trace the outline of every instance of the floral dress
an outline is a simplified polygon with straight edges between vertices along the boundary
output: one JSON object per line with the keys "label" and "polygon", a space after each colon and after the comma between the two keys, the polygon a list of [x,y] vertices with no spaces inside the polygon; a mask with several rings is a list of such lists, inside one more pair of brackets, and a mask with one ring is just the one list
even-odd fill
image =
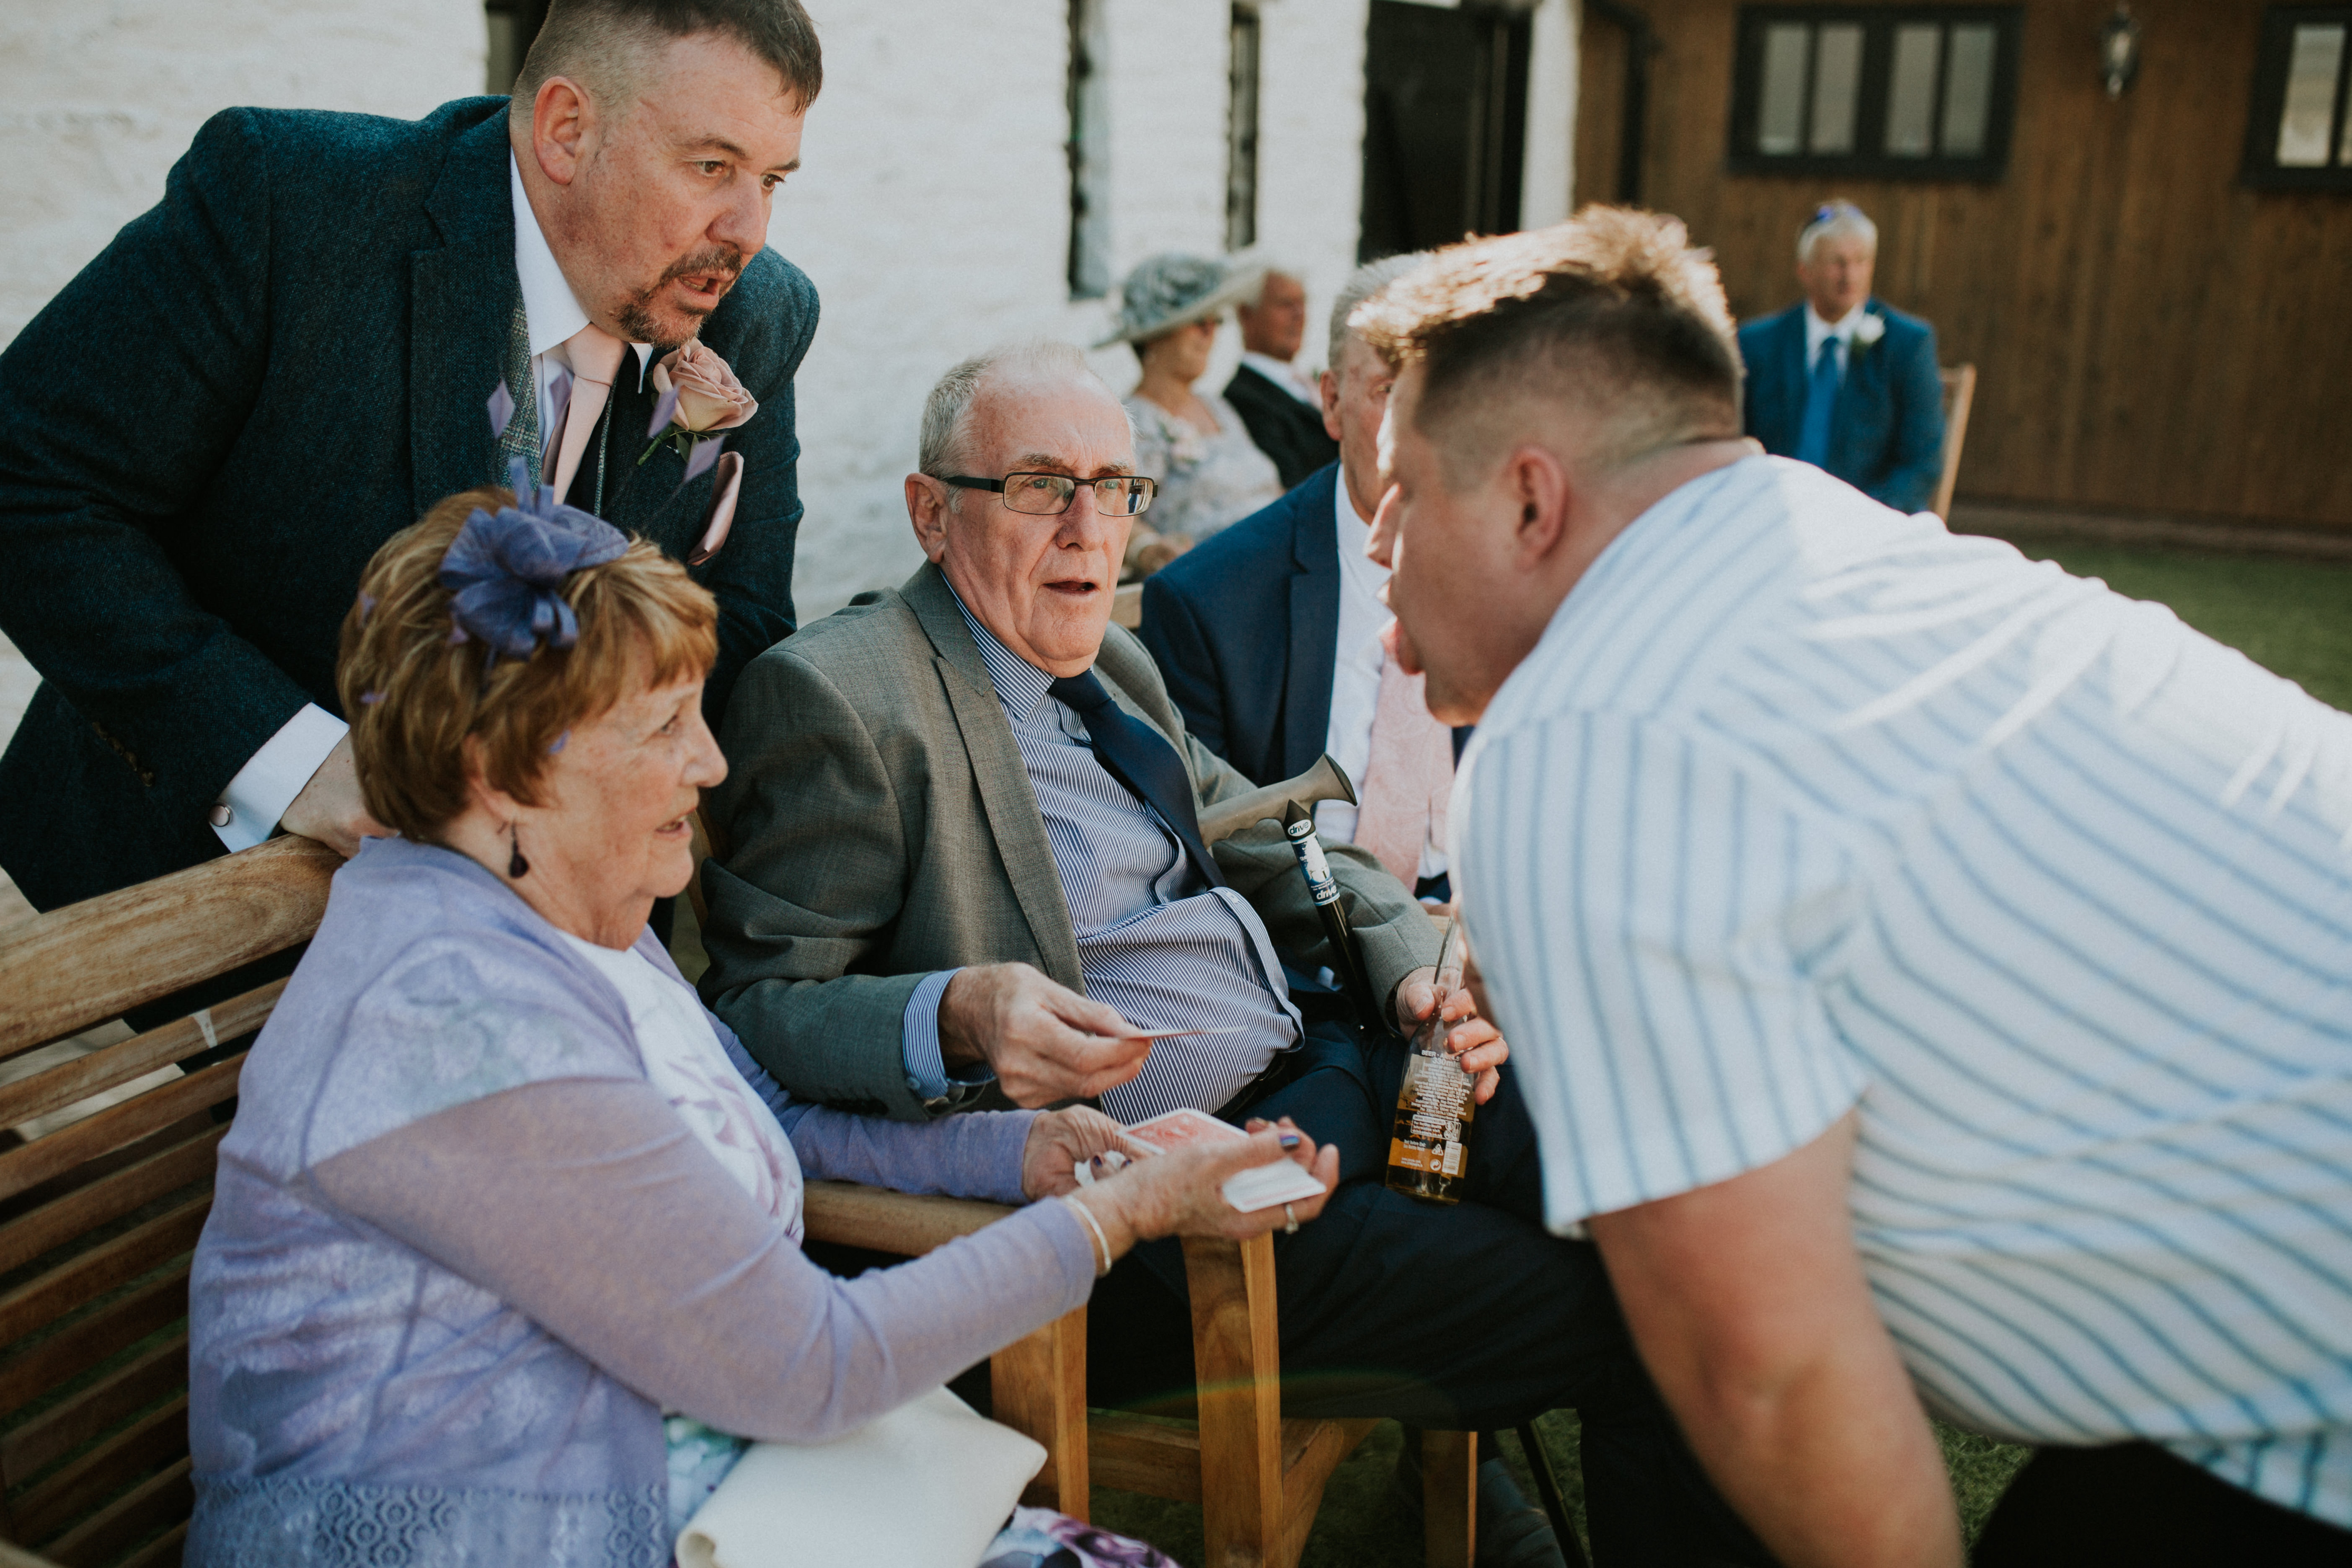
{"label": "floral dress", "polygon": [[1182,534],[1196,543],[1267,505],[1284,493],[1277,467],[1252,440],[1239,415],[1220,394],[1196,391],[1196,395],[1214,416],[1221,428],[1210,436],[1139,395],[1124,400],[1136,428],[1136,471],[1160,480],[1160,489],[1143,521],[1158,534]]}

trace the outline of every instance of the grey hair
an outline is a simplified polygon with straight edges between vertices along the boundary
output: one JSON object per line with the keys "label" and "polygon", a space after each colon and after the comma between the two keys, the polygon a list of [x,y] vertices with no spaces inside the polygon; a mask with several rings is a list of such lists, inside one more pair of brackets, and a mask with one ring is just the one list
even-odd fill
{"label": "grey hair", "polygon": [[1396,279],[1419,268],[1433,253],[1425,251],[1391,256],[1359,267],[1350,274],[1335,299],[1329,321],[1326,355],[1328,363],[1336,369],[1339,363],[1341,345],[1347,336],[1349,318],[1363,303]]}
{"label": "grey hair", "polygon": [[1064,342],[1034,338],[994,346],[951,367],[930,390],[924,405],[919,447],[918,471],[940,479],[969,466],[971,459],[969,435],[970,413],[984,383],[999,370],[1042,376],[1063,375],[1087,377],[1101,383],[1079,349]]}
{"label": "grey hair", "polygon": [[1253,308],[1262,305],[1266,283],[1276,277],[1286,278],[1305,289],[1307,279],[1299,269],[1276,261],[1258,262],[1260,272],[1257,287],[1244,303]]}
{"label": "grey hair", "polygon": [[1809,262],[1813,247],[1824,238],[1859,237],[1868,243],[1874,254],[1879,238],[1876,225],[1858,205],[1842,199],[1833,199],[1823,204],[1801,232],[1797,241],[1797,259],[1801,265]]}

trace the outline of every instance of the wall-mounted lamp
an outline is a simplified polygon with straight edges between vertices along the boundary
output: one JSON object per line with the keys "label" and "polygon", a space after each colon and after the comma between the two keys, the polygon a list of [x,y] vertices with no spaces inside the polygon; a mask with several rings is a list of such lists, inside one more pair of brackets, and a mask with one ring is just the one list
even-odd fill
{"label": "wall-mounted lamp", "polygon": [[2111,100],[2119,99],[2135,79],[2139,68],[2141,48],[2141,26],[2127,3],[2119,3],[2100,32],[2101,77],[2106,95]]}

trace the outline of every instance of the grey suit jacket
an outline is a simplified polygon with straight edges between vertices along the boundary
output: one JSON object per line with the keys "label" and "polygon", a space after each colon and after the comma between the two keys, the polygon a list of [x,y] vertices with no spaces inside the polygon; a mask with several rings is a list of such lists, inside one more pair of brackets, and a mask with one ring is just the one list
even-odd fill
{"label": "grey suit jacket", "polygon": [[[766,652],[747,668],[731,700],[721,737],[731,772],[705,805],[726,852],[707,863],[706,1000],[793,1095],[858,1111],[916,1121],[933,1114],[909,1083],[902,1063],[903,1009],[926,974],[965,965],[1026,961],[1070,989],[1084,991],[1075,932],[1034,791],[980,651],[937,567],[926,564],[898,589],[870,593]],[[1337,844],[1327,850],[1377,988],[1387,996],[1411,970],[1435,962],[1438,934],[1410,893],[1364,852]],[[1293,853],[1276,827],[1263,823],[1220,843],[1213,851],[1231,885],[1260,911],[1277,944],[1310,965],[1330,959]],[[1176,746],[1203,805],[1248,790],[1251,782],[1188,735],[1150,657],[1129,632],[1111,626],[1094,667],[1116,700]]]}

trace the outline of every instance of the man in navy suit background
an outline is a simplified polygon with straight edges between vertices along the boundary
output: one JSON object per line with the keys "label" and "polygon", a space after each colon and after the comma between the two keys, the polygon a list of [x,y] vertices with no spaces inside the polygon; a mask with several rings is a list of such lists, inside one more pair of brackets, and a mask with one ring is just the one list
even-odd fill
{"label": "man in navy suit background", "polygon": [[[0,625],[44,679],[0,765],[0,862],[37,908],[55,908],[259,841],[282,826],[352,854],[368,832],[332,679],[340,630],[362,569],[382,542],[446,495],[506,478],[507,458],[556,445],[554,388],[610,377],[570,405],[583,418],[568,499],[685,558],[702,542],[714,486],[667,447],[640,465],[656,402],[646,362],[692,337],[723,359],[761,406],[727,442],[744,465],[730,535],[695,575],[718,595],[721,649],[707,700],[715,716],[735,671],[792,629],[791,568],[798,519],[793,379],[814,330],[817,300],[805,277],[765,246],[772,192],[798,161],[803,116],[822,80],[817,37],[796,0],[555,0],[509,99],[461,99],[415,122],[346,114],[229,109],[209,121],[171,175],[161,205],[133,222],[0,353]],[[503,381],[520,410],[496,440],[486,402]]]}
{"label": "man in navy suit background", "polygon": [[[1145,582],[1140,632],[1192,734],[1258,784],[1295,776],[1328,750],[1349,774],[1369,816],[1391,781],[1373,770],[1375,717],[1389,710],[1392,723],[1412,727],[1417,715],[1381,707],[1383,677],[1396,679],[1381,634],[1392,617],[1378,595],[1388,574],[1364,555],[1380,495],[1377,438],[1393,372],[1345,322],[1358,305],[1424,258],[1407,255],[1360,267],[1334,302],[1329,367],[1320,381],[1325,422],[1339,455],[1276,501],[1178,558]],[[1442,806],[1414,844],[1411,820],[1431,791],[1417,782],[1412,802],[1388,802],[1405,816],[1389,820],[1390,853],[1361,835],[1358,809],[1328,801],[1318,811],[1318,833],[1370,849],[1424,898],[1447,899]],[[1456,745],[1420,705],[1416,721],[1441,739],[1444,788]],[[1379,751],[1394,756],[1391,734]]]}
{"label": "man in navy suit background", "polygon": [[1799,237],[1797,274],[1806,298],[1796,306],[1740,326],[1738,343],[1746,366],[1746,430],[1771,453],[1813,463],[1888,505],[1910,513],[1930,508],[1941,476],[1944,429],[1941,386],[1934,329],[1927,321],[1892,309],[1871,295],[1878,234],[1872,220],[1850,202],[1833,201],[1821,207]]}

